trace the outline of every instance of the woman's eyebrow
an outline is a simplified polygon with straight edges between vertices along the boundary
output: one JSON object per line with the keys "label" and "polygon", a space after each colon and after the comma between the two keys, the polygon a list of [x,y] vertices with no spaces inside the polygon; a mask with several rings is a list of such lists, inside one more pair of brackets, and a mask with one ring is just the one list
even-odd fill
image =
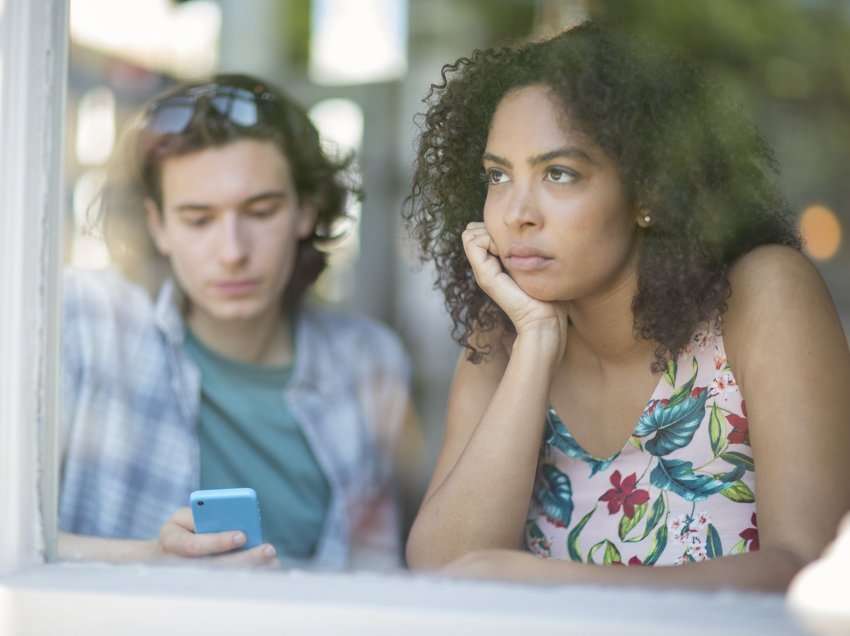
{"label": "woman's eyebrow", "polygon": [[510,161],[506,159],[485,151],[482,156],[482,161],[489,161],[510,168],[514,167]]}
{"label": "woman's eyebrow", "polygon": [[[586,151],[576,146],[566,146],[560,148],[536,155],[529,158],[528,163],[531,165],[537,165],[541,163],[545,163],[557,158],[567,158],[583,160],[589,163],[597,164]],[[510,168],[514,165],[507,159],[489,152],[484,152],[482,156],[482,161],[489,161]]]}
{"label": "woman's eyebrow", "polygon": [[575,146],[566,146],[534,156],[528,162],[533,165],[545,163],[557,158],[567,158],[583,160],[589,163],[596,163],[587,152],[580,148]]}

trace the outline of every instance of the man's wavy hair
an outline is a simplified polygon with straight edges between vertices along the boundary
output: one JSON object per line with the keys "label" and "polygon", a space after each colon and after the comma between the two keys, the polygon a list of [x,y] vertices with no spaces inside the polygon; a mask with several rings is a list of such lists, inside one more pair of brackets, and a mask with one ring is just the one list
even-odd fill
{"label": "man's wavy hair", "polygon": [[[120,149],[111,165],[100,197],[95,224],[100,227],[112,257],[116,264],[127,276],[154,291],[168,272],[167,262],[156,251],[146,226],[144,201],[149,198],[162,210],[161,168],[165,160],[247,139],[273,142],[288,160],[299,201],[308,201],[317,209],[317,221],[311,236],[300,242],[292,276],[282,298],[285,307],[294,308],[325,267],[327,254],[316,247],[339,238],[337,229],[346,216],[345,207],[349,196],[361,197],[360,189],[349,178],[350,157],[334,159],[323,150],[317,130],[302,107],[278,89],[257,78],[240,74],[222,74],[205,81],[181,84],[152,100],[123,138]],[[207,85],[240,88],[253,92],[261,90],[270,100],[255,125],[239,126],[201,99],[197,100],[194,113],[184,130],[174,133],[160,133],[148,126],[147,115],[153,105],[174,97],[189,95]]]}
{"label": "man's wavy hair", "polygon": [[698,324],[723,315],[730,292],[728,270],[738,257],[762,244],[781,244],[799,248],[800,243],[788,207],[775,184],[777,166],[771,151],[753,125],[694,67],[618,32],[587,22],[553,38],[515,48],[481,49],[442,68],[442,83],[432,85],[424,101],[427,109],[422,120],[412,190],[405,204],[404,217],[424,260],[434,260],[437,272],[435,287],[440,289],[453,322],[452,337],[468,350],[470,360],[477,363],[488,351],[476,346],[473,334],[502,326],[513,329],[505,314],[477,287],[460,238],[468,222],[482,221],[486,189],[481,163],[492,116],[506,92],[530,85],[545,85],[555,94],[572,125],[588,135],[616,162],[632,205],[651,213],[653,225],[643,230],[638,269],[638,289],[632,303],[635,335],[658,343],[652,369],[658,371],[687,344]]}

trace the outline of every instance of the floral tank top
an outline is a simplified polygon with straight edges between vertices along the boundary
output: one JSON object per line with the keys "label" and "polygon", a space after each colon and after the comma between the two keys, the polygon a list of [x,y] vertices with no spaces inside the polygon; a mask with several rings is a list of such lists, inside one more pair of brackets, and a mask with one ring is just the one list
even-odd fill
{"label": "floral tank top", "polygon": [[758,550],[759,544],[755,510],[755,470],[749,440],[745,403],[727,361],[719,322],[698,331],[676,361],[669,363],[624,448],[609,458],[598,458],[585,451],[574,439],[553,408],[548,409],[544,438],[525,533],[525,548],[540,556],[599,564],[640,565],[672,565]]}

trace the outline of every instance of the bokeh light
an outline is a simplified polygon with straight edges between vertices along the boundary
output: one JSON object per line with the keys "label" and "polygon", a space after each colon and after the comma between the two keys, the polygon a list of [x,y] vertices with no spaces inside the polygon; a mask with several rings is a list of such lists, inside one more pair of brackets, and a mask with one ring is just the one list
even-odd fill
{"label": "bokeh light", "polygon": [[840,247],[842,240],[842,227],[837,215],[834,211],[824,205],[817,204],[807,207],[801,215],[799,224],[804,243],[805,251],[814,259],[824,261],[833,258]]}

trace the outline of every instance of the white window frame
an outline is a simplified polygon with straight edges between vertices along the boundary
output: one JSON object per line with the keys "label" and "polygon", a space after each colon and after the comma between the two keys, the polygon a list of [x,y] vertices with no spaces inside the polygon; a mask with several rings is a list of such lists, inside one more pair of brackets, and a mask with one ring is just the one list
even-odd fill
{"label": "white window frame", "polygon": [[65,89],[67,72],[67,3],[63,0],[0,0],[0,288],[3,300],[0,315],[0,503],[6,523],[0,523],[0,573],[45,561],[55,543],[57,478],[55,409],[57,405],[59,302],[59,276],[62,222],[62,174]]}
{"label": "white window frame", "polygon": [[501,634],[533,629],[539,633],[695,633],[798,633],[785,612],[782,596],[664,593],[664,613],[658,613],[659,599],[651,592],[585,588],[554,589],[444,581],[400,573],[396,575],[238,572],[166,567],[52,563],[57,524],[57,434],[61,259],[64,200],[62,174],[67,64],[68,0],[0,0],[0,321],[0,634],[108,633],[113,634],[190,633],[216,634],[343,633],[397,634],[474,633]]}

